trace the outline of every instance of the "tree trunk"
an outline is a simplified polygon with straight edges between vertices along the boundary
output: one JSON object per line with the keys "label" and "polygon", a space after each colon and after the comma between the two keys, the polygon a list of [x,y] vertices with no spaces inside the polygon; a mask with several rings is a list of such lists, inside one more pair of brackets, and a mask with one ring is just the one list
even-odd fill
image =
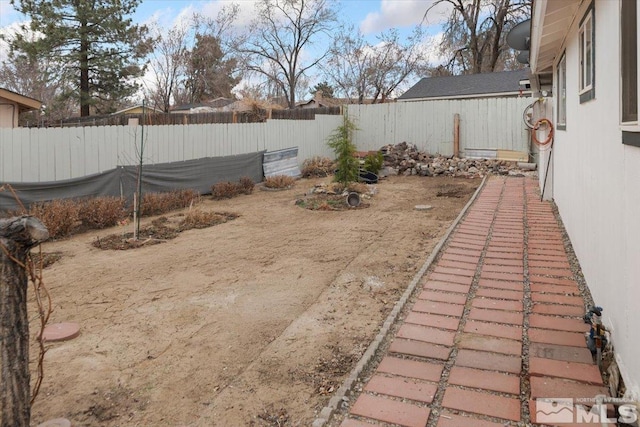
{"label": "tree trunk", "polygon": [[48,232],[41,222],[32,217],[25,216],[0,221],[0,290],[0,379],[1,427],[28,427],[30,422],[30,383],[29,360],[29,328],[27,312],[27,293],[28,281],[26,271],[19,263],[24,264],[30,247],[48,238]]}
{"label": "tree trunk", "polygon": [[80,98],[81,116],[85,117],[90,115],[90,93],[89,68],[88,57],[90,45],[88,40],[87,29],[87,22],[81,22],[80,35]]}

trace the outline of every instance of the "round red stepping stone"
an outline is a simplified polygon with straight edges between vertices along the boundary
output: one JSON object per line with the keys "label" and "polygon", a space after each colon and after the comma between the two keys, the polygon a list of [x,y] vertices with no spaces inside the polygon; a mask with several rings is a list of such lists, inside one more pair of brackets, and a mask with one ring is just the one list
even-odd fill
{"label": "round red stepping stone", "polygon": [[44,330],[43,335],[43,340],[49,342],[63,341],[72,339],[78,336],[80,332],[80,326],[78,323],[68,322],[62,322],[64,323],[59,323],[47,325]]}
{"label": "round red stepping stone", "polygon": [[58,419],[54,419],[46,421],[38,425],[38,427],[71,427],[71,422],[68,420],[64,418],[56,418]]}

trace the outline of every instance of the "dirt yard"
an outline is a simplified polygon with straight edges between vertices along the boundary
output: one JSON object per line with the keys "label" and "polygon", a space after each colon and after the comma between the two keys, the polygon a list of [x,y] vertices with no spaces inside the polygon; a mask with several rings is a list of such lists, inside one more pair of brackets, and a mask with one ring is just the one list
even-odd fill
{"label": "dirt yard", "polygon": [[[308,426],[363,353],[398,298],[481,181],[447,178],[391,177],[377,185],[378,193],[367,208],[342,211],[313,211],[297,207],[294,201],[321,179],[298,181],[293,189],[279,192],[256,191],[251,195],[223,201],[206,200],[199,205],[201,209],[239,213],[238,219],[206,229],[186,231],[166,243],[124,251],[100,250],[90,244],[97,238],[122,231],[115,229],[93,232],[44,245],[44,252],[61,252],[61,258],[45,270],[44,278],[55,302],[51,322],[79,322],[82,334],[69,342],[51,343],[45,361],[45,380],[33,410],[33,424],[64,416],[78,426]],[[431,211],[415,211],[417,204],[433,205]],[[36,335],[37,322],[33,314],[31,335]]]}

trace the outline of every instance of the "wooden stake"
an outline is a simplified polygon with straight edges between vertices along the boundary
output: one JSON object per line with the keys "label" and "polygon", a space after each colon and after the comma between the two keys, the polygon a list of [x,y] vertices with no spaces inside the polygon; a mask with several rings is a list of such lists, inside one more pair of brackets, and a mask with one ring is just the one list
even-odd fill
{"label": "wooden stake", "polygon": [[453,135],[454,139],[453,146],[453,153],[454,157],[459,157],[460,147],[460,115],[456,113],[454,116],[454,128]]}

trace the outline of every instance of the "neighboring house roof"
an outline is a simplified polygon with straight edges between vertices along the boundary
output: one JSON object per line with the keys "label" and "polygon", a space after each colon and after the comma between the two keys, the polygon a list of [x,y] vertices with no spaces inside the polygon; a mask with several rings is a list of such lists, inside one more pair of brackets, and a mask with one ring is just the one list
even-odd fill
{"label": "neighboring house roof", "polygon": [[[332,107],[338,107],[344,105],[353,104],[357,104],[359,103],[357,99],[345,98],[331,98],[323,97],[321,92],[317,92],[313,98],[307,101],[301,101],[296,104],[296,108],[309,108]],[[364,99],[362,103],[365,104],[372,104],[374,99]],[[391,102],[394,100],[388,99],[387,102]]]}
{"label": "neighboring house roof", "polygon": [[33,110],[39,110],[42,106],[42,102],[33,98],[28,97],[9,90],[8,89],[0,88],[0,98],[3,98],[15,103],[18,104],[20,112],[23,112]]}
{"label": "neighboring house roof", "polygon": [[215,99],[208,101],[200,103],[185,104],[181,105],[175,106],[171,109],[171,112],[178,113],[188,113],[193,111],[194,112],[198,112],[215,111],[223,108],[235,102],[237,100],[233,99],[219,97]]}
{"label": "neighboring house roof", "polygon": [[113,113],[111,114],[113,115],[128,114],[142,114],[143,112],[144,111],[154,113],[163,113],[163,111],[159,109],[145,105],[144,108],[141,104],[135,106],[129,107]]}
{"label": "neighboring house roof", "polygon": [[520,93],[521,87],[518,81],[529,78],[529,69],[490,73],[435,77],[423,78],[406,92],[398,98],[398,101],[411,101],[427,99],[470,98],[476,97],[491,96],[516,95]]}

